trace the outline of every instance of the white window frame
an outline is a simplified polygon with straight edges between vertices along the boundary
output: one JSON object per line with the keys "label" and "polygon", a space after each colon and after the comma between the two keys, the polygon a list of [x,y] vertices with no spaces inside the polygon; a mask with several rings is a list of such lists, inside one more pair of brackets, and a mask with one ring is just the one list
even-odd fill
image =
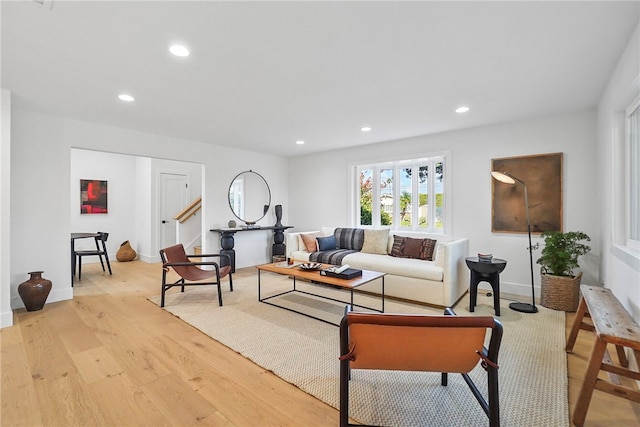
{"label": "white window frame", "polygon": [[[419,207],[412,196],[412,222],[411,227],[401,227],[398,223],[400,216],[400,203],[394,203],[393,223],[390,229],[397,230],[423,232],[433,234],[451,234],[451,178],[451,155],[448,151],[425,154],[356,162],[351,162],[348,166],[349,170],[348,175],[351,179],[349,195],[349,222],[351,227],[376,228],[389,227],[380,223],[380,208],[379,203],[373,203],[372,210],[372,225],[360,225],[360,204],[359,183],[360,169],[372,169],[373,191],[372,200],[380,200],[380,187],[379,178],[381,168],[394,168],[393,194],[399,201],[400,193],[400,186],[399,171],[411,165],[414,169],[411,176],[417,177],[417,164],[428,164],[430,172],[435,170],[435,164],[440,162],[444,163],[444,176],[442,216],[444,222],[442,230],[435,228],[435,213],[436,209],[435,196],[435,173],[429,173],[428,186],[428,194],[434,195],[434,203],[429,203],[429,228],[419,228]],[[412,194],[417,196],[418,179],[412,179]]]}
{"label": "white window frame", "polygon": [[[637,153],[640,148],[640,97],[638,97],[629,107],[626,111],[625,120],[626,129],[625,148],[625,179],[626,183],[625,188],[625,241],[627,247],[636,253],[640,252],[640,238],[631,236],[631,231],[634,225],[637,231],[640,226],[639,212],[633,212],[633,203],[638,204],[640,195],[640,164]],[[635,129],[632,129],[632,117],[635,112]],[[635,149],[636,156],[633,155]]]}

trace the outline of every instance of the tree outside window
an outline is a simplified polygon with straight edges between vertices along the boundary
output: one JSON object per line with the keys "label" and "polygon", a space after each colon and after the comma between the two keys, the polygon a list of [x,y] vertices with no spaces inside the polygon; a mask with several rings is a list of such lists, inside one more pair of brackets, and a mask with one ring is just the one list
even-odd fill
{"label": "tree outside window", "polygon": [[360,171],[359,176],[359,186],[360,224],[363,225],[372,225],[372,210],[373,192],[372,169],[365,169]]}

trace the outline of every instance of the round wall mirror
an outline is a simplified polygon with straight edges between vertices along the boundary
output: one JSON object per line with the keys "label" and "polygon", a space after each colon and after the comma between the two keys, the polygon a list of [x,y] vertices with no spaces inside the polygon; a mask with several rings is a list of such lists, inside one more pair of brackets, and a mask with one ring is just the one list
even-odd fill
{"label": "round wall mirror", "polygon": [[269,210],[271,199],[270,189],[265,179],[258,173],[249,170],[239,174],[233,179],[229,188],[228,198],[230,207],[234,215],[249,227],[255,226],[255,223],[264,217]]}

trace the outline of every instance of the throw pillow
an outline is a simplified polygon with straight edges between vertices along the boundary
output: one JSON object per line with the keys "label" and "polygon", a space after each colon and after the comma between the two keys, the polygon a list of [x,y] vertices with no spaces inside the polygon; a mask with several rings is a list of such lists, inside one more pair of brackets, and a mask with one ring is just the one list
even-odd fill
{"label": "throw pillow", "polygon": [[364,241],[361,252],[365,253],[378,254],[387,254],[387,246],[389,234],[389,229],[384,229],[380,230],[364,229]]}
{"label": "throw pillow", "polygon": [[420,252],[422,245],[422,239],[419,239],[407,237],[405,239],[404,246],[402,250],[403,257],[420,259]]}
{"label": "throw pillow", "polygon": [[335,236],[329,236],[325,237],[318,237],[316,238],[318,246],[318,251],[322,251],[333,250],[337,249],[337,244]]}
{"label": "throw pillow", "polygon": [[423,239],[422,244],[420,248],[419,257],[420,259],[432,261],[437,241],[432,239]]}
{"label": "throw pillow", "polygon": [[405,238],[400,236],[395,235],[393,236],[394,240],[393,245],[390,253],[389,254],[390,256],[399,257],[403,257],[402,253],[402,249],[404,245]]}
{"label": "throw pillow", "polygon": [[336,238],[337,244],[337,248],[344,249],[360,251],[362,250],[364,239],[364,229],[358,228],[336,228],[333,234]]}
{"label": "throw pillow", "polygon": [[318,246],[316,238],[319,237],[324,236],[320,233],[305,233],[307,234],[302,234],[300,235],[307,251],[308,252],[314,252],[318,251]]}
{"label": "throw pillow", "polygon": [[394,241],[390,255],[397,257],[411,258],[432,261],[437,241],[432,239],[420,239],[407,237],[403,237],[394,235]]}

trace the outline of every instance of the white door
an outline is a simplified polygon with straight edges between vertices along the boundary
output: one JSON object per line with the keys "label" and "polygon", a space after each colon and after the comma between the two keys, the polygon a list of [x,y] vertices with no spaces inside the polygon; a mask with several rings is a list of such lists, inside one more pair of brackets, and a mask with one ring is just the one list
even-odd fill
{"label": "white door", "polygon": [[176,222],[173,218],[187,206],[188,202],[188,180],[186,175],[166,173],[161,173],[161,198],[160,202],[161,228],[161,249],[176,244]]}

